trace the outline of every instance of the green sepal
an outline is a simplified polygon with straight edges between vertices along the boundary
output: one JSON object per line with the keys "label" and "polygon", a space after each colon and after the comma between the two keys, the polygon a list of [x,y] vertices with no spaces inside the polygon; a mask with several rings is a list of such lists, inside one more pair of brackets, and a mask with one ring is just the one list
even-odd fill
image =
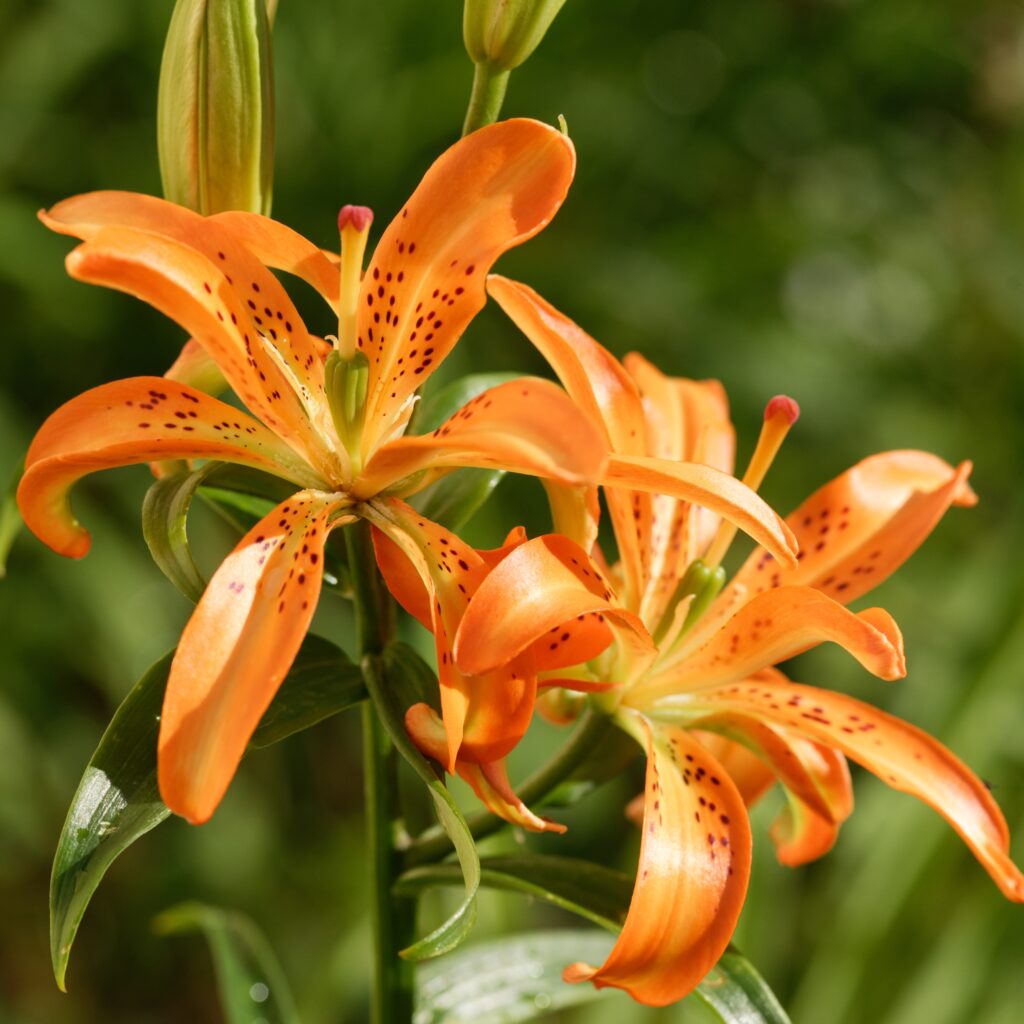
{"label": "green sepal", "polygon": [[433,670],[407,644],[395,643],[386,648],[381,657],[366,657],[363,664],[367,688],[382,722],[396,749],[426,785],[431,795],[439,822],[455,847],[464,886],[464,900],[441,925],[399,953],[406,960],[421,961],[447,953],[462,943],[470,932],[476,917],[476,897],[480,882],[480,862],[474,841],[464,818],[437,771],[416,747],[406,732],[404,718],[409,707],[425,699],[427,694],[436,693],[438,684]]}
{"label": "green sepal", "polygon": [[[125,849],[171,814],[160,799],[157,781],[157,742],[160,710],[173,656],[173,650],[153,665],[129,693],[115,713],[87,767],[74,796],[56,850],[50,883],[50,928],[52,967],[58,985],[62,990],[72,943],[92,896],[109,867]],[[251,746],[267,746],[359,702],[366,697],[360,672],[337,646],[312,634],[305,639],[289,673],[256,730]]]}
{"label": "green sepal", "polygon": [[[633,878],[618,871],[577,858],[530,854],[514,856],[482,858],[481,863],[481,887],[515,892],[534,897],[584,918],[610,931],[617,931],[623,925],[633,889]],[[462,880],[457,865],[450,862],[413,868],[398,879],[395,889],[399,894],[415,894],[434,887],[459,885]]]}
{"label": "green sepal", "polygon": [[186,902],[162,911],[153,921],[153,931],[162,936],[198,932],[205,936],[213,959],[219,997],[226,1024],[254,1024],[257,1020],[269,1024],[300,1024],[295,1003],[283,970],[271,945],[256,925],[246,916],[198,902]]}

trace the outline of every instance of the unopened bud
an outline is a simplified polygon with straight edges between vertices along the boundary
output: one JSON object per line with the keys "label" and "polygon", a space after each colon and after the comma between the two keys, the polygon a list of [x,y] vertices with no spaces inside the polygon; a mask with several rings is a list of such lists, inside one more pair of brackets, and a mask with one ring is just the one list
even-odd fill
{"label": "unopened bud", "polygon": [[165,198],[205,214],[231,210],[270,213],[273,168],[274,124],[272,57],[266,0],[177,0],[167,35],[161,67],[157,117],[160,166]]}
{"label": "unopened bud", "polygon": [[465,0],[463,27],[465,46],[472,60],[478,65],[486,64],[497,70],[508,71],[524,62],[541,41],[566,0]]}

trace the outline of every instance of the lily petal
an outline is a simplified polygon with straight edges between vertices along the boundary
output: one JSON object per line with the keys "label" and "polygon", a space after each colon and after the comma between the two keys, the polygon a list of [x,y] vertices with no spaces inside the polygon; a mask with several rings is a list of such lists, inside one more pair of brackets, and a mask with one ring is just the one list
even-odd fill
{"label": "lily petal", "polygon": [[[553,383],[537,378],[525,378],[505,383],[480,394],[429,435],[401,437],[378,450],[353,488],[355,494],[370,498],[392,484],[426,470],[469,466],[505,469],[573,484],[597,480],[603,468],[606,449],[598,433],[563,391]],[[412,491],[430,483],[430,478],[420,478],[412,487]]]}
{"label": "lily petal", "polygon": [[745,897],[750,869],[751,845],[749,825],[742,798],[724,770],[685,730],[651,723],[639,716],[630,720],[629,729],[646,748],[648,757],[642,840],[635,888],[626,921],[616,944],[604,964],[597,968],[579,962],[564,970],[566,982],[592,981],[597,987],[612,986],[626,990],[635,1000],[650,1006],[664,1006],[683,998],[700,982],[728,945]]}
{"label": "lily petal", "polygon": [[[98,191],[72,197],[39,214],[42,221],[54,231],[88,240],[106,228],[131,228],[154,233],[187,246],[206,257],[219,270],[235,293],[246,318],[240,322],[266,337],[286,362],[290,371],[311,394],[322,395],[323,375],[319,362],[309,360],[315,349],[300,315],[282,285],[264,264],[302,263],[302,257],[311,258],[309,250],[320,251],[285,226],[260,216],[255,223],[264,225],[262,232],[253,226],[247,233],[241,228],[253,214],[206,217],[184,207],[153,196],[123,191]],[[281,247],[278,260],[262,260],[275,241]],[[268,242],[261,253],[255,253],[252,246],[262,238]],[[335,272],[333,286],[337,289],[338,276]]]}
{"label": "lily petal", "polygon": [[796,584],[817,587],[846,605],[887,579],[921,545],[951,505],[972,506],[977,500],[967,481],[972,467],[968,461],[955,468],[933,455],[920,451],[889,451],[865,459],[814,493],[786,520],[800,543],[801,557],[796,568],[781,566],[763,549],[753,551],[730,585],[746,587],[751,595],[777,586]]}
{"label": "lily petal", "polygon": [[68,273],[76,279],[113,288],[142,299],[176,321],[209,352],[245,405],[324,473],[331,466],[322,437],[311,425],[322,399],[322,366],[313,344],[302,327],[306,354],[298,360],[299,347],[286,357],[290,334],[298,335],[300,324],[289,320],[281,325],[285,331],[272,344],[268,332],[278,333],[275,309],[254,311],[256,294],[244,303],[222,269],[197,249],[172,238],[141,229],[112,227],[101,230],[67,256]]}
{"label": "lily petal", "polygon": [[818,743],[833,747],[867,768],[892,787],[910,793],[934,808],[954,827],[1008,898],[1024,903],[1024,876],[1008,857],[1009,835],[1005,820],[985,785],[950,751],[924,732],[871,706],[841,694],[776,679],[747,681],[699,693],[699,702],[713,714],[727,709],[750,714],[800,733]]}
{"label": "lily petal", "polygon": [[606,488],[623,488],[671,495],[708,509],[733,523],[771,551],[775,557],[785,564],[796,565],[797,543],[790,529],[755,492],[730,475],[709,466],[689,463],[677,463],[654,458],[613,454],[609,458],[603,482]]}
{"label": "lily petal", "polygon": [[440,363],[486,300],[484,281],[493,262],[508,249],[532,237],[550,221],[564,200],[576,166],[573,145],[562,132],[534,120],[514,119],[493,124],[458,141],[432,165],[404,208],[383,234],[364,277],[360,294],[357,344],[369,360],[370,373],[363,455],[368,455],[399,426],[408,399]]}
{"label": "lily petal", "polygon": [[[488,291],[548,362],[571,397],[592,421],[603,428],[612,452],[643,456],[647,451],[647,434],[642,403],[634,381],[615,357],[571,320],[562,314],[528,286],[497,275],[488,277]],[[630,603],[630,594],[639,597],[643,587],[647,541],[651,525],[651,498],[646,494],[636,494],[621,490],[610,490],[606,495],[624,571],[624,599]]]}
{"label": "lily petal", "polygon": [[906,674],[902,637],[893,619],[881,609],[869,609],[856,615],[819,591],[809,587],[784,587],[755,596],[724,624],[696,651],[686,640],[670,662],[651,679],[636,686],[627,699],[638,708],[662,696],[704,688],[735,679],[743,679],[818,644],[831,641],[840,645],[873,674],[890,681]]}
{"label": "lily petal", "polygon": [[[443,761],[452,773],[459,759],[480,763],[502,759],[519,741],[530,724],[536,693],[536,671],[529,657],[512,658],[487,673],[469,675],[457,668],[451,653],[451,640],[456,634],[467,605],[491,567],[483,556],[444,528],[419,515],[416,510],[395,499],[376,502],[367,514],[375,526],[374,539],[379,564],[395,594],[422,622],[426,618],[423,596],[395,564],[401,556],[389,548],[389,543],[398,547],[420,578],[423,591],[430,595],[428,627],[434,635],[437,655],[442,716],[448,744],[448,756]],[[513,532],[512,543],[518,543],[518,532]]]}
{"label": "lily petal", "polygon": [[[511,787],[503,760],[481,763],[468,762],[460,758],[456,764],[456,773],[469,784],[483,804],[493,813],[507,822],[534,832],[546,832],[565,833],[566,826],[535,814],[524,804]],[[407,732],[422,752],[443,764],[447,761],[447,747],[444,727],[438,715],[427,704],[417,704],[408,710],[405,721]]]}
{"label": "lily petal", "polygon": [[90,546],[89,534],[76,522],[69,503],[69,490],[78,479],[97,470],[156,460],[198,458],[215,458],[259,468],[304,486],[320,483],[310,468],[272,432],[245,413],[192,388],[158,377],[137,377],[111,383],[90,390],[74,398],[51,415],[36,434],[26,458],[26,469],[18,489],[18,504],[28,527],[45,543],[61,555],[84,557]]}
{"label": "lily petal", "polygon": [[278,506],[250,531],[217,570],[185,628],[171,668],[161,718],[158,751],[158,779],[162,798],[170,809],[195,824],[209,819],[230,783],[248,741],[294,659],[314,613],[322,582],[324,542],[331,528],[351,519],[329,521],[350,502],[347,498],[304,490]]}
{"label": "lily petal", "polygon": [[326,252],[289,227],[266,216],[245,211],[226,211],[206,218],[227,230],[264,265],[295,275],[315,289],[336,314],[340,279],[339,256]]}
{"label": "lily petal", "polygon": [[455,640],[455,660],[462,671],[477,674],[488,671],[535,646],[535,661],[547,669],[559,668],[597,656],[613,639],[610,624],[620,625],[638,654],[651,656],[654,652],[653,644],[640,619],[619,605],[601,572],[581,548],[566,537],[549,535],[525,542],[502,561],[478,586],[464,615]]}

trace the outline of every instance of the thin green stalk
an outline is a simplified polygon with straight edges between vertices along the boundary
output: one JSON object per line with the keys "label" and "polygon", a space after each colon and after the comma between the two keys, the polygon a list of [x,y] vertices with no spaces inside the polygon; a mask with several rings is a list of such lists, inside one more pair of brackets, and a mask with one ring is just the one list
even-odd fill
{"label": "thin green stalk", "polygon": [[476,64],[470,100],[464,122],[462,134],[467,135],[480,128],[493,123],[498,119],[504,99],[510,71],[496,69],[485,63]]}
{"label": "thin green stalk", "polygon": [[[398,952],[413,940],[415,921],[415,898],[392,896],[394,884],[402,868],[402,859],[395,846],[395,823],[398,817],[395,752],[372,701],[366,701],[362,709],[363,752],[374,949],[374,989],[372,1015],[373,1024],[410,1024],[413,1011],[413,966],[398,958]],[[345,534],[352,582],[360,656],[380,653],[392,639],[394,624],[394,609],[376,567],[368,522],[360,521],[346,528]]]}
{"label": "thin green stalk", "polygon": [[[526,805],[537,806],[576,770],[612,726],[611,719],[588,708],[566,745],[548,762],[516,788],[521,799]],[[435,827],[426,831],[405,850],[404,867],[408,869],[421,864],[435,862],[452,852],[451,840],[441,828]],[[491,834],[507,824],[504,820],[489,812],[479,812],[467,817],[467,825],[474,838],[479,839]]]}

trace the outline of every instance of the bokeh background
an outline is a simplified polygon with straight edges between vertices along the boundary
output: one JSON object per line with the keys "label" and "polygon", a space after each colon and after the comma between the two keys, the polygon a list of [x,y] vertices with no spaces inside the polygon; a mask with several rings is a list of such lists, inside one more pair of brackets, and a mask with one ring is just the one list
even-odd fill
{"label": "bokeh background", "polygon": [[[936,733],[990,781],[1024,852],[1024,401],[1024,9],[1012,0],[570,0],[540,49],[512,78],[505,112],[567,121],[580,156],[572,195],[550,230],[502,262],[620,354],[635,347],[674,373],[722,378],[732,397],[742,460],[752,447],[764,401],[778,391],[796,396],[804,412],[764,490],[781,512],[863,455],[890,447],[926,447],[953,461],[973,457],[979,508],[951,513],[922,552],[871,598],[894,613],[905,633],[911,673],[898,685],[879,684],[833,648],[803,658],[797,678],[864,696]],[[72,957],[67,997],[50,978],[45,916],[50,857],[78,778],[112,711],[142,671],[173,644],[189,608],[151,564],[137,524],[148,475],[142,468],[104,475],[79,488],[78,507],[96,542],[84,563],[66,563],[24,534],[13,548],[0,602],[0,1020],[28,1024],[219,1021],[211,963],[200,938],[153,936],[151,917],[182,898],[198,898],[250,913],[277,947],[309,1024],[367,1020],[367,931],[357,722],[341,717],[248,759],[217,817],[202,830],[169,821],[117,862],[89,910]],[[157,193],[154,90],[171,0],[8,0],[0,6],[0,470],[6,481],[42,417],[77,392],[115,377],[163,370],[183,340],[175,327],[133,300],[69,281],[61,264],[69,245],[37,224],[35,210],[73,192],[110,187]],[[828,859],[797,872],[777,866],[765,830],[778,806],[770,798],[755,815],[756,868],[736,941],[765,974],[798,1024],[1016,1024],[1024,1011],[1024,916],[1002,898],[953,833],[930,811],[857,770],[857,810]],[[274,214],[327,246],[341,203],[368,203],[385,224],[433,157],[456,137],[471,82],[457,0],[282,0],[275,31],[279,131]],[[570,834],[551,848],[632,868],[638,843],[620,808],[641,783],[628,773],[572,811]],[[494,307],[474,323],[445,372],[543,368]],[[513,521],[544,528],[540,488],[507,482],[469,535],[484,544]],[[573,922],[516,898],[483,894],[478,935]],[[689,1010],[647,1011],[615,996],[553,1019],[623,1024],[699,1019]],[[231,539],[200,512],[193,530],[208,566]],[[318,631],[345,639],[345,606],[325,596]],[[554,740],[542,729],[521,752],[515,771],[524,773]]]}

